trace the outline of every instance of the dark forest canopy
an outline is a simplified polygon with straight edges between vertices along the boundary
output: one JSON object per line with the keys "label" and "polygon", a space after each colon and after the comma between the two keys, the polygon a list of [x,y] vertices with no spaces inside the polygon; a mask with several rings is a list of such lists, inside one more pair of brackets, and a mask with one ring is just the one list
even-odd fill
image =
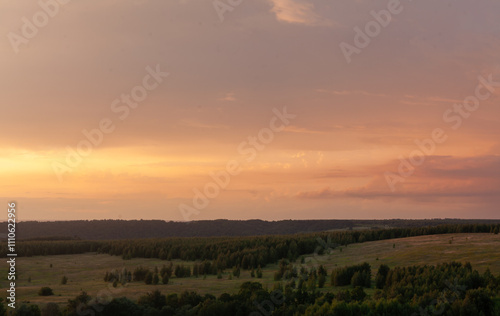
{"label": "dark forest canopy", "polygon": [[289,220],[273,221],[251,220],[219,220],[184,222],[179,222],[155,220],[92,220],[39,222],[35,221],[18,222],[17,227],[17,239],[47,239],[52,240],[73,239],[96,240],[175,237],[250,236],[295,234],[337,230],[397,228],[411,228],[433,226],[448,224],[498,224],[500,220],[428,219],[416,220],[391,219],[387,220]]}
{"label": "dark forest canopy", "polygon": [[[229,268],[237,265],[245,269],[251,269],[271,263],[275,263],[280,259],[285,258],[293,261],[302,255],[316,253],[320,255],[325,251],[338,246],[364,242],[426,235],[460,233],[491,233],[498,234],[500,224],[471,224],[453,225],[449,224],[437,226],[367,230],[338,231],[309,233],[304,234],[228,237],[178,237],[120,240],[41,240],[17,241],[16,248],[19,256],[70,254],[90,252],[106,253],[112,255],[121,256],[125,259],[138,258],[158,258],[162,260],[180,259],[189,261],[202,260],[211,261],[219,269]],[[2,243],[0,249],[3,253],[7,252],[6,243]]]}

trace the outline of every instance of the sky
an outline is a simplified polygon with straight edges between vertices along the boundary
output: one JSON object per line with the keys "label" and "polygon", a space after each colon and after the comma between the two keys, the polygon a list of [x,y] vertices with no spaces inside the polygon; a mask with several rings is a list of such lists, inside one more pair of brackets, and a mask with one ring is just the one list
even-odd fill
{"label": "sky", "polygon": [[17,220],[136,219],[186,220],[225,219],[266,219],[499,218],[500,188],[500,2],[482,0],[401,1],[281,0],[157,0],[22,1],[0,0],[0,112],[0,203],[17,202]]}

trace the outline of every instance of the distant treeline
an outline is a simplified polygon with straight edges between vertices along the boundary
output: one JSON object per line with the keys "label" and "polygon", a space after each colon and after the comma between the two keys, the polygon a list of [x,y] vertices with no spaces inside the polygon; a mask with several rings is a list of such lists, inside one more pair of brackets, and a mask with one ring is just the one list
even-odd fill
{"label": "distant treeline", "polygon": [[[168,260],[179,259],[189,261],[212,261],[218,270],[238,266],[244,269],[252,269],[274,263],[283,258],[294,261],[300,256],[315,253],[321,255],[326,250],[342,245],[371,241],[427,235],[455,233],[492,233],[499,234],[500,224],[468,224],[466,225],[443,225],[435,227],[401,228],[378,230],[326,232],[303,234],[248,237],[242,237],[178,238],[169,238],[99,241],[67,240],[69,241],[18,241],[16,247],[19,256],[74,254],[89,252],[96,252],[119,256],[124,259],[139,258],[158,258],[162,260]],[[7,253],[7,246],[4,242],[0,248],[3,253]]]}
{"label": "distant treeline", "polygon": [[449,224],[498,224],[500,220],[472,220],[450,219],[436,219],[414,220],[394,219],[390,220],[288,220],[276,221],[246,220],[242,221],[224,220],[181,222],[154,220],[118,220],[66,221],[43,222],[31,221],[17,223],[17,239],[25,239],[46,238],[50,236],[67,236],[84,240],[99,240],[122,239],[182,237],[246,236],[283,235],[338,230],[342,229],[347,230],[363,228],[375,229],[392,228],[410,228],[434,226]]}

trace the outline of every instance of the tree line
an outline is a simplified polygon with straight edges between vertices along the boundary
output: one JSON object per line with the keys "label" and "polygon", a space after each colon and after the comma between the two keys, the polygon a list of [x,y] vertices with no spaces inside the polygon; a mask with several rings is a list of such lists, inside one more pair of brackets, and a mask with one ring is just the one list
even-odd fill
{"label": "tree line", "polygon": [[[202,270],[212,273],[236,266],[246,270],[256,269],[271,263],[276,263],[283,258],[293,261],[300,256],[315,253],[320,255],[329,248],[355,243],[427,235],[457,233],[498,233],[500,224],[468,224],[464,225],[445,225],[433,227],[404,228],[358,231],[343,231],[288,235],[224,238],[220,237],[200,238],[164,238],[104,241],[64,240],[42,241],[43,240],[18,241],[16,247],[19,256],[74,254],[93,252],[120,256],[124,259],[139,258],[157,258],[163,260],[169,260],[178,259],[186,261],[200,261],[204,262]],[[319,247],[319,240],[328,242],[326,246]],[[0,251],[7,252],[5,243],[0,246]]]}
{"label": "tree line", "polygon": [[373,229],[390,227],[411,228],[433,226],[448,224],[497,224],[498,220],[433,219],[411,220],[397,219],[387,220],[288,220],[274,221],[252,220],[210,220],[186,222],[179,222],[156,220],[91,220],[42,222],[32,221],[24,221],[17,224],[17,240],[38,238],[45,239],[77,238],[83,240],[98,240],[121,239],[183,237],[245,236],[268,235],[280,235],[301,233],[307,233],[345,229],[353,229],[357,227],[369,227]]}

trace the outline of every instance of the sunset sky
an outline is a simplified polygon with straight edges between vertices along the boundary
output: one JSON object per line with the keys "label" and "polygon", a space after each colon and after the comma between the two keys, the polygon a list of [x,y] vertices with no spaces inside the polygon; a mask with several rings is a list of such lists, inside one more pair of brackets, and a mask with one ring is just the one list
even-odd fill
{"label": "sunset sky", "polygon": [[[194,220],[211,219],[350,219],[415,218],[500,218],[500,2],[483,0],[401,1],[392,14],[387,10],[392,1],[292,0],[208,0],[131,1],[100,0],[56,2],[47,0],[50,17],[37,1],[1,0],[0,5],[0,69],[1,73],[0,194],[2,203],[18,202],[17,220],[130,219]],[[225,170],[229,161],[237,162],[241,171],[202,208],[194,207],[195,192],[215,183],[210,174]],[[441,132],[441,142],[415,166],[412,175],[400,176],[400,157],[406,161],[436,130]],[[356,27],[365,34],[365,26],[377,23],[372,10],[389,12],[391,20],[376,33],[363,48],[355,46]],[[100,124],[108,131],[96,145],[68,165],[68,154],[87,139],[83,132],[98,129]],[[249,136],[269,135],[271,121],[282,127],[250,154]],[[126,105],[121,96],[146,91],[146,99]],[[354,47],[357,51],[346,58],[340,43]],[[290,116],[288,124],[275,116],[285,108]],[[181,204],[197,210],[186,217],[181,214]]]}

